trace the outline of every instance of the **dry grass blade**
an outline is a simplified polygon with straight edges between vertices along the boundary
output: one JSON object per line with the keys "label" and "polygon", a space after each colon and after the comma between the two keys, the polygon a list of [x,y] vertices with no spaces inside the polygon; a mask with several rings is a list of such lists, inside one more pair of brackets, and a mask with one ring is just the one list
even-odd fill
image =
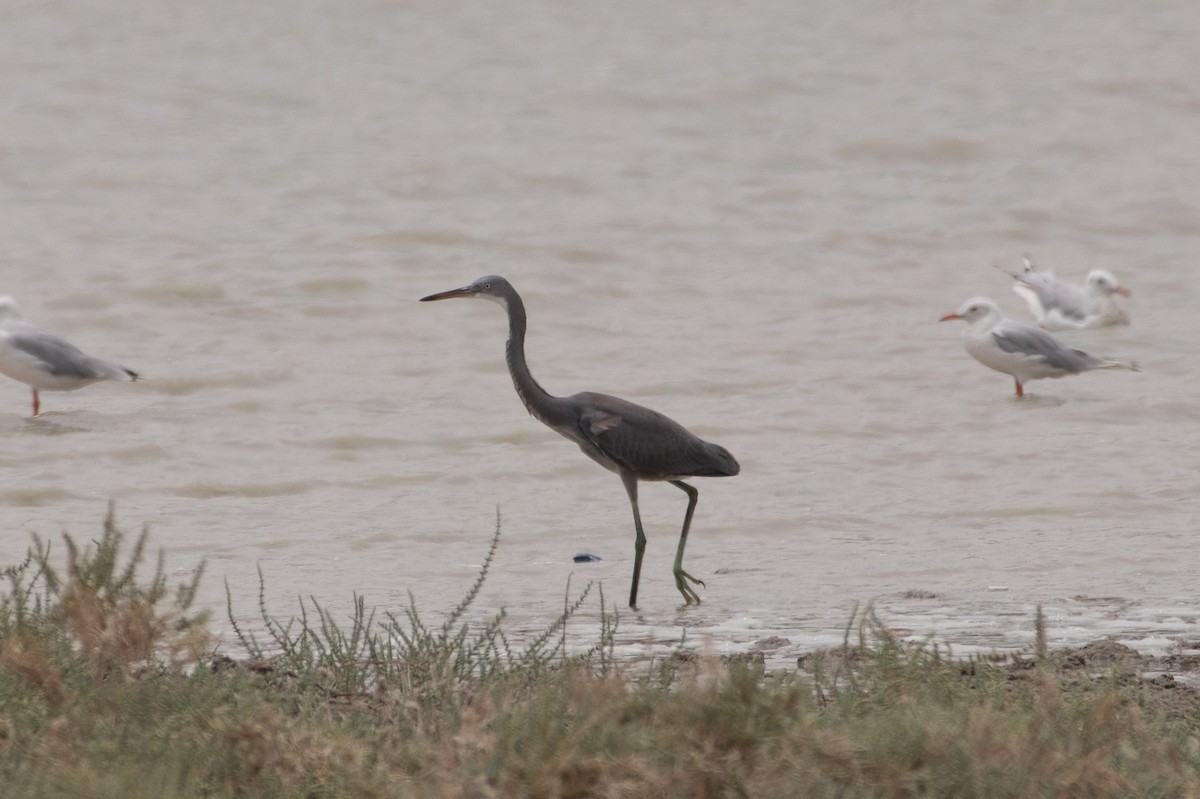
{"label": "dry grass blade", "polygon": [[[754,665],[692,656],[693,669],[633,670],[614,656],[616,618],[602,610],[598,642],[585,652],[564,657],[564,627],[590,592],[565,600],[563,615],[520,644],[505,634],[503,612],[474,620],[471,605],[487,569],[439,624],[425,624],[413,604],[401,615],[375,614],[358,595],[349,621],[338,621],[312,600],[302,603],[300,617],[282,622],[266,616],[265,646],[239,632],[255,662],[213,661],[213,668],[188,668],[180,642],[203,631],[202,619],[188,613],[195,580],[168,598],[161,561],[151,575],[139,577],[147,539],[125,542],[110,514],[101,539],[86,549],[69,540],[61,576],[40,540],[27,561],[3,571],[10,590],[0,596],[0,795],[7,799],[79,796],[143,799],[219,797],[369,799],[397,796],[562,797],[604,796],[909,797],[1200,797],[1200,701],[1195,687],[1140,675],[1136,652],[1111,641],[1065,655],[1045,649],[1046,617],[1034,618],[1035,646],[1023,656],[957,659],[928,642],[905,641],[891,631],[870,605],[849,621],[841,648],[804,657],[811,674],[765,673]],[[1151,684],[1173,699],[1159,711],[1146,700]],[[487,562],[497,549],[498,523]]]}
{"label": "dry grass blade", "polygon": [[54,602],[76,649],[100,676],[118,671],[128,676],[145,668],[174,669],[196,662],[215,643],[207,629],[208,611],[190,612],[204,568],[203,563],[178,587],[174,600],[164,603],[168,593],[163,554],[159,553],[152,577],[139,583],[139,571],[143,565],[149,529],[143,528],[134,541],[123,567],[118,560],[126,536],[116,523],[114,508],[110,503],[100,538],[90,547],[80,548],[72,537],[64,532],[66,578],[62,577],[52,562],[50,545],[35,535],[31,558],[46,589],[46,602]]}

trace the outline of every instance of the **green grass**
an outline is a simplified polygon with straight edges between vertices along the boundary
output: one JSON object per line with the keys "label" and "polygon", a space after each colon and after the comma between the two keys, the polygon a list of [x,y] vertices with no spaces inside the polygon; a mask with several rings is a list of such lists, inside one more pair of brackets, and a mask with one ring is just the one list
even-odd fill
{"label": "green grass", "polygon": [[[440,625],[426,625],[412,603],[398,614],[372,611],[359,596],[348,619],[338,620],[311,599],[289,621],[273,618],[260,605],[259,636],[235,624],[239,659],[227,658],[208,631],[206,615],[190,609],[200,575],[170,590],[160,559],[144,578],[146,531],[129,543],[110,513],[94,546],[82,550],[64,537],[66,569],[54,569],[47,544],[36,538],[26,561],[6,569],[0,601],[0,797],[591,797],[1200,797],[1200,720],[1186,703],[1166,712],[1148,702],[1144,683],[1116,671],[1083,676],[1045,646],[1044,621],[1033,620],[1040,644],[1027,657],[956,659],[934,646],[896,640],[869,609],[848,624],[845,646],[805,657],[805,672],[764,674],[760,666],[702,657],[633,665],[613,657],[618,616],[606,608],[600,588],[588,585],[533,640],[510,640],[503,612],[476,624],[466,622],[499,541],[499,524],[480,575]],[[565,652],[563,629],[578,608],[598,602],[603,620],[595,646],[580,655]]]}

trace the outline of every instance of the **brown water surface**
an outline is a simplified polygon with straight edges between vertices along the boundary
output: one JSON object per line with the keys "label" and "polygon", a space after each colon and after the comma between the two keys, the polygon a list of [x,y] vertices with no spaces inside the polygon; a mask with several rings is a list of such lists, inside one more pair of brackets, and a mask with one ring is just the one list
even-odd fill
{"label": "brown water surface", "polygon": [[[21,558],[30,534],[93,536],[110,498],[129,527],[147,523],[177,570],[208,559],[203,601],[220,607],[227,580],[239,615],[253,615],[261,566],[272,610],[291,615],[298,595],[346,609],[353,591],[382,608],[449,609],[474,579],[500,508],[504,535],[478,610],[507,607],[516,629],[540,629],[585,580],[602,581],[610,608],[627,597],[634,531],[621,483],[524,412],[503,368],[504,317],[485,303],[417,304],[418,297],[499,272],[523,291],[530,315],[529,361],[550,392],[607,391],[656,408],[733,451],[744,469],[738,478],[703,481],[686,567],[707,582],[701,607],[682,609],[669,572],[685,497],[669,485],[641,489],[649,539],[639,612],[622,614],[622,648],[635,653],[681,637],[732,652],[776,634],[801,649],[838,640],[856,605],[873,600],[887,624],[967,650],[1025,645],[1037,603],[1046,607],[1055,644],[1114,635],[1146,649],[1197,636],[1200,317],[1196,292],[1200,246],[1200,20],[1190,3],[620,3],[589,7],[531,0],[508,3],[134,3],[11,3],[0,26],[0,292],[16,296],[33,320],[145,374],[145,382],[43,396],[44,416],[29,420],[26,388],[0,380],[0,563]],[[1107,267],[1132,288],[1132,327],[1068,335],[1074,346],[1140,361],[1142,373],[1099,373],[1031,384],[1028,400],[963,353],[957,326],[934,321],[977,293],[1025,313],[996,265],[1017,268],[1025,251],[1066,278]],[[571,633],[591,641],[597,609],[590,603]]]}

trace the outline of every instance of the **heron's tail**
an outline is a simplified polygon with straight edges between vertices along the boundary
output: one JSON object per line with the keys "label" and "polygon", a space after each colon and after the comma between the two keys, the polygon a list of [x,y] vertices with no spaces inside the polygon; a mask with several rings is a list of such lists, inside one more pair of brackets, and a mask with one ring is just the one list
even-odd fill
{"label": "heron's tail", "polygon": [[709,442],[704,442],[707,446],[709,460],[703,472],[697,472],[697,476],[736,476],[740,471],[740,465],[731,453],[723,447]]}

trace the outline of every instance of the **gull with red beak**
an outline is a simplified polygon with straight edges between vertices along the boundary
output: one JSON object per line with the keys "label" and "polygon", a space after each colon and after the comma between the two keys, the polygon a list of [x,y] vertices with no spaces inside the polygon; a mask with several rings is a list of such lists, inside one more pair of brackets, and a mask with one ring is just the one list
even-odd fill
{"label": "gull with red beak", "polygon": [[0,373],[29,386],[32,390],[32,415],[36,417],[40,412],[39,390],[76,390],[96,382],[105,380],[132,381],[139,379],[137,373],[116,363],[86,354],[70,343],[54,334],[23,321],[19,306],[9,297],[0,297]]}
{"label": "gull with red beak", "polygon": [[943,315],[939,321],[962,319],[968,323],[963,338],[966,351],[983,365],[1014,377],[1016,396],[1024,397],[1024,383],[1032,379],[1061,377],[1097,369],[1127,369],[1138,371],[1135,363],[1102,358],[1068,346],[1043,329],[1021,323],[1005,317],[993,301],[983,296],[966,301],[957,311]]}

